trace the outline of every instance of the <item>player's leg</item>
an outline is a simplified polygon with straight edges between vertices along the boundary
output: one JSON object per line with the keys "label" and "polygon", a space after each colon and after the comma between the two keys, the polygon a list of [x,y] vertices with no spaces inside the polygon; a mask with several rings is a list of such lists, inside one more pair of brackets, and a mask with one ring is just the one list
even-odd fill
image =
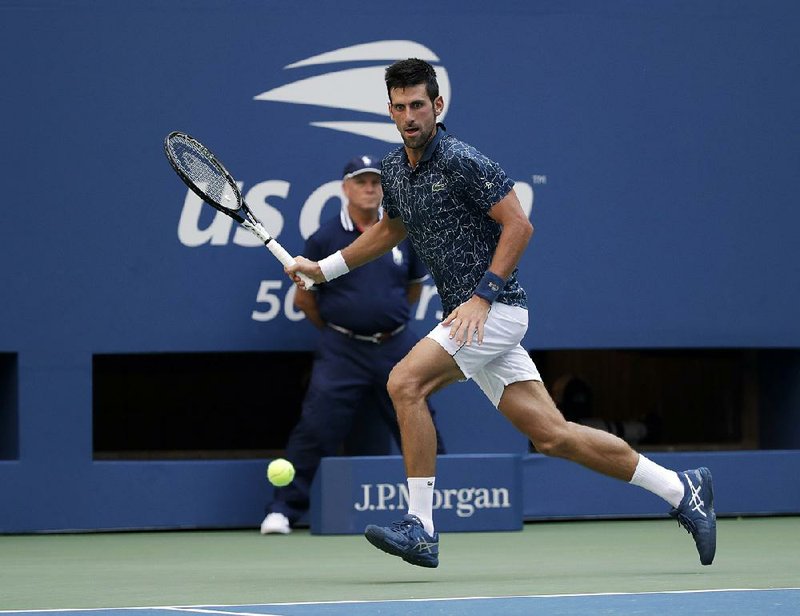
{"label": "player's leg", "polygon": [[[402,447],[396,411],[387,389],[387,385],[392,371],[419,342],[419,338],[407,328],[376,348],[376,352],[373,357],[372,366],[374,380],[375,394],[378,399],[381,414],[389,427],[396,436],[397,447]],[[445,454],[445,449],[441,433],[437,425],[435,408],[427,401],[428,409],[436,431],[437,446],[436,451],[438,455]]]}
{"label": "player's leg", "polygon": [[427,399],[430,395],[450,384],[464,378],[460,369],[451,356],[440,345],[429,338],[423,338],[412,349],[394,368],[390,374],[387,387],[396,412],[401,434],[403,454],[407,477],[429,477],[435,474],[437,444],[436,432],[428,406]]}
{"label": "player's leg", "polygon": [[[392,401],[388,393],[385,385],[376,385],[374,392],[374,396],[376,404],[382,416],[398,447],[402,450],[402,441],[396,412]],[[428,407],[431,420],[435,430],[436,446],[436,455],[443,455],[447,453],[444,438],[438,423],[436,409],[428,399],[426,402]]]}
{"label": "player's leg", "polygon": [[[425,401],[428,396],[450,383],[469,378],[478,373],[492,360],[518,345],[527,327],[527,311],[520,308],[497,304],[492,307],[484,327],[483,344],[464,345],[450,336],[450,326],[438,325],[394,368],[389,381],[389,390],[397,412],[401,430],[404,456],[409,486],[409,515],[391,527],[369,526],[365,534],[374,545],[413,564],[431,567],[438,565],[438,535],[433,526],[432,505],[435,465],[435,433]],[[496,398],[503,392],[501,387]]]}
{"label": "player's leg", "polygon": [[434,533],[431,504],[434,484],[435,454],[431,443],[434,436],[425,398],[442,387],[457,380],[464,380],[481,371],[483,367],[518,344],[527,329],[527,310],[498,304],[493,307],[484,326],[483,344],[465,345],[450,337],[450,326],[438,325],[396,366],[391,375],[389,388],[400,422],[407,475],[409,479],[409,499],[410,511],[419,517],[428,533]]}
{"label": "player's leg", "polygon": [[610,433],[567,421],[556,407],[541,381],[528,380],[513,383],[505,387],[498,408],[518,430],[529,437],[538,451],[542,454],[569,459],[598,472],[629,482],[637,466],[638,455],[625,441]]}
{"label": "player's leg", "polygon": [[369,524],[365,530],[365,537],[375,546],[412,564],[425,567],[438,567],[438,535],[433,528],[432,507],[436,462],[437,436],[427,403],[428,396],[449,384],[463,378],[463,374],[449,353],[439,344],[428,337],[419,341],[391,372],[387,387],[396,411],[401,433],[402,448],[409,489],[409,513],[388,528]]}
{"label": "player's leg", "polygon": [[716,547],[716,518],[713,506],[713,490],[710,471],[704,468],[678,473],[660,466],[633,450],[625,441],[607,432],[566,421],[553,402],[542,382],[538,379],[513,382],[513,374],[526,370],[525,366],[533,363],[521,347],[489,364],[475,379],[487,394],[497,391],[502,385],[502,393],[496,404],[501,412],[522,432],[527,435],[540,453],[570,460],[603,474],[640,486],[660,496],[674,507],[671,514],[693,535],[702,564],[710,564],[713,560]]}

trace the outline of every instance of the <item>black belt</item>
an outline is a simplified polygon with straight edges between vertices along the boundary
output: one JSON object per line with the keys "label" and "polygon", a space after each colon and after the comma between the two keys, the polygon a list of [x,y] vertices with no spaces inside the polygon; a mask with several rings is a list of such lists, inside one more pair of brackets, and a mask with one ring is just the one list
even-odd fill
{"label": "black belt", "polygon": [[375,344],[380,344],[404,330],[407,325],[403,324],[393,330],[385,332],[380,332],[369,335],[358,334],[348,329],[335,324],[328,322],[326,326],[350,338],[361,341],[368,342]]}

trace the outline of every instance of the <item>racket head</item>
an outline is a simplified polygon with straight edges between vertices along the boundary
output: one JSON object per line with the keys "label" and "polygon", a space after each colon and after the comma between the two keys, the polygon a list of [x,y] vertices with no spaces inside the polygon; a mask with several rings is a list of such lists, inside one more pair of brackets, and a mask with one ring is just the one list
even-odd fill
{"label": "racket head", "polygon": [[236,182],[221,162],[201,143],[187,134],[179,131],[173,131],[164,140],[164,150],[168,160],[175,171],[188,187],[206,202],[216,208],[235,217],[240,218],[236,212],[242,208],[244,202]]}

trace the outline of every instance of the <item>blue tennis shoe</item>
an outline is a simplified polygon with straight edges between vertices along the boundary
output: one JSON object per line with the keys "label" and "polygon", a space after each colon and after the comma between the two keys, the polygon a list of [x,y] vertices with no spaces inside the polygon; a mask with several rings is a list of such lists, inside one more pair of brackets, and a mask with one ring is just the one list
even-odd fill
{"label": "blue tennis shoe", "polygon": [[382,527],[375,525],[368,525],[365,530],[365,537],[374,546],[387,553],[401,558],[408,563],[423,567],[434,568],[438,567],[438,549],[439,535],[435,531],[432,537],[425,530],[422,523],[417,516],[406,514],[401,521],[395,522],[389,527]]}
{"label": "blue tennis shoe", "polygon": [[711,472],[705,466],[697,469],[689,470],[678,473],[679,478],[684,485],[685,490],[684,495],[678,507],[671,510],[670,515],[693,536],[702,565],[710,565],[714,559],[716,548],[716,517],[713,505],[713,489]]}

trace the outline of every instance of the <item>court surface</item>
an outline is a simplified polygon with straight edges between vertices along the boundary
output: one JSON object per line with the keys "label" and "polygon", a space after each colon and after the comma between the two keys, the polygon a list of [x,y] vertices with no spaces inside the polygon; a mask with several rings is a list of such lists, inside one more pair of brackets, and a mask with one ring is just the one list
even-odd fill
{"label": "court surface", "polygon": [[711,567],[700,566],[691,538],[671,520],[528,523],[520,533],[452,533],[441,536],[440,568],[433,570],[412,567],[371,547],[361,536],[314,536],[303,530],[288,536],[261,536],[257,530],[14,535],[0,536],[0,611],[1,615],[58,610],[56,616],[280,616],[399,614],[473,615],[550,614],[557,616],[579,614],[648,614],[675,613],[741,615],[800,614],[800,517],[720,519],[717,559]]}

